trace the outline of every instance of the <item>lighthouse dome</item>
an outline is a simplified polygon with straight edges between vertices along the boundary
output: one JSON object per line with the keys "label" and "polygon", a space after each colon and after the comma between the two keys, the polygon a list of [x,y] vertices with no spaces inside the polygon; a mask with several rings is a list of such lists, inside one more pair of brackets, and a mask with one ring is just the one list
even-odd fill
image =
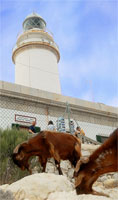
{"label": "lighthouse dome", "polygon": [[41,16],[36,13],[33,12],[33,13],[27,16],[23,23],[23,30],[25,31],[36,28],[39,29],[43,29],[44,30],[46,26],[46,22],[45,21]]}

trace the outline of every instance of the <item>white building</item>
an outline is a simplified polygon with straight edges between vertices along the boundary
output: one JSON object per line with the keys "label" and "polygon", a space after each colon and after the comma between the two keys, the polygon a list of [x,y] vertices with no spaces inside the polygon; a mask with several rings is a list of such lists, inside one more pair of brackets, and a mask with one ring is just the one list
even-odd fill
{"label": "white building", "polygon": [[13,50],[12,59],[15,65],[15,83],[17,84],[47,91],[59,94],[61,94],[61,91],[59,78],[58,67],[57,63],[59,62],[60,56],[60,55],[58,47],[54,41],[52,36],[46,29],[46,23],[42,17],[37,14],[33,13],[31,15],[27,16],[23,23],[23,33],[18,37],[15,48]]}

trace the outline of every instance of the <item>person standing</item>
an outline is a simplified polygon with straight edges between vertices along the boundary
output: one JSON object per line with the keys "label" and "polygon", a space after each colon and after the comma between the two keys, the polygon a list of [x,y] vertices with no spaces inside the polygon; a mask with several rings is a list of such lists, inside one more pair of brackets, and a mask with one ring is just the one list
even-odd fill
{"label": "person standing", "polygon": [[83,129],[81,129],[80,134],[84,136],[85,136],[85,133]]}
{"label": "person standing", "polygon": [[79,126],[78,125],[75,132],[75,136],[78,137],[79,134],[80,136],[81,130]]}
{"label": "person standing", "polygon": [[36,132],[36,127],[35,129],[36,121],[33,121],[31,126],[29,128],[29,133],[31,134],[35,134]]}
{"label": "person standing", "polygon": [[81,126],[77,126],[75,133],[75,136],[82,135],[80,136],[85,136],[85,134],[84,130],[79,127]]}
{"label": "person standing", "polygon": [[54,131],[56,131],[55,127],[52,120],[51,119],[48,123],[47,130]]}
{"label": "person standing", "polygon": [[84,138],[85,134],[84,130],[80,128],[80,127],[79,125],[76,129],[75,134],[75,136],[80,138],[81,142],[84,143]]}

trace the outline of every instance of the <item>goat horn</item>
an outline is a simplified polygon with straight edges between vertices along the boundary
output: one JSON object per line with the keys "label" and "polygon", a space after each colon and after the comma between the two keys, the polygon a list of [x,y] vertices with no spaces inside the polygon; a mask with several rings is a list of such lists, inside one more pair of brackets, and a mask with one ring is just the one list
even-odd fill
{"label": "goat horn", "polygon": [[14,150],[13,153],[18,153],[19,148],[22,144],[27,143],[28,143],[28,141],[24,141],[23,143],[17,145]]}
{"label": "goat horn", "polygon": [[83,161],[79,160],[76,165],[75,172],[78,172],[80,168],[80,165],[83,163],[81,162]]}
{"label": "goat horn", "polygon": [[13,152],[14,153],[18,153],[19,148],[21,145],[22,144],[18,144],[15,148]]}
{"label": "goat horn", "polygon": [[89,159],[88,157],[81,157],[79,161],[78,161],[76,165],[75,172],[78,172],[82,163],[88,163]]}

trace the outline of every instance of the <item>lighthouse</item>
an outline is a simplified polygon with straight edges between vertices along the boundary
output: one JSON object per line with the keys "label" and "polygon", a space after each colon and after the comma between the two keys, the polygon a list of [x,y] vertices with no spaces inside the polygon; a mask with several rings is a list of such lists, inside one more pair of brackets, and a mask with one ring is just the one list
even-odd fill
{"label": "lighthouse", "polygon": [[59,49],[53,38],[53,36],[48,30],[47,32],[46,24],[45,20],[39,15],[35,13],[33,13],[26,17],[26,18],[23,23],[23,29],[22,33],[18,36],[17,40],[16,45],[13,49],[12,56],[13,63],[15,64],[15,83],[18,84],[34,88],[51,92],[59,94],[61,94],[60,80],[59,79],[58,64],[60,57]]}

